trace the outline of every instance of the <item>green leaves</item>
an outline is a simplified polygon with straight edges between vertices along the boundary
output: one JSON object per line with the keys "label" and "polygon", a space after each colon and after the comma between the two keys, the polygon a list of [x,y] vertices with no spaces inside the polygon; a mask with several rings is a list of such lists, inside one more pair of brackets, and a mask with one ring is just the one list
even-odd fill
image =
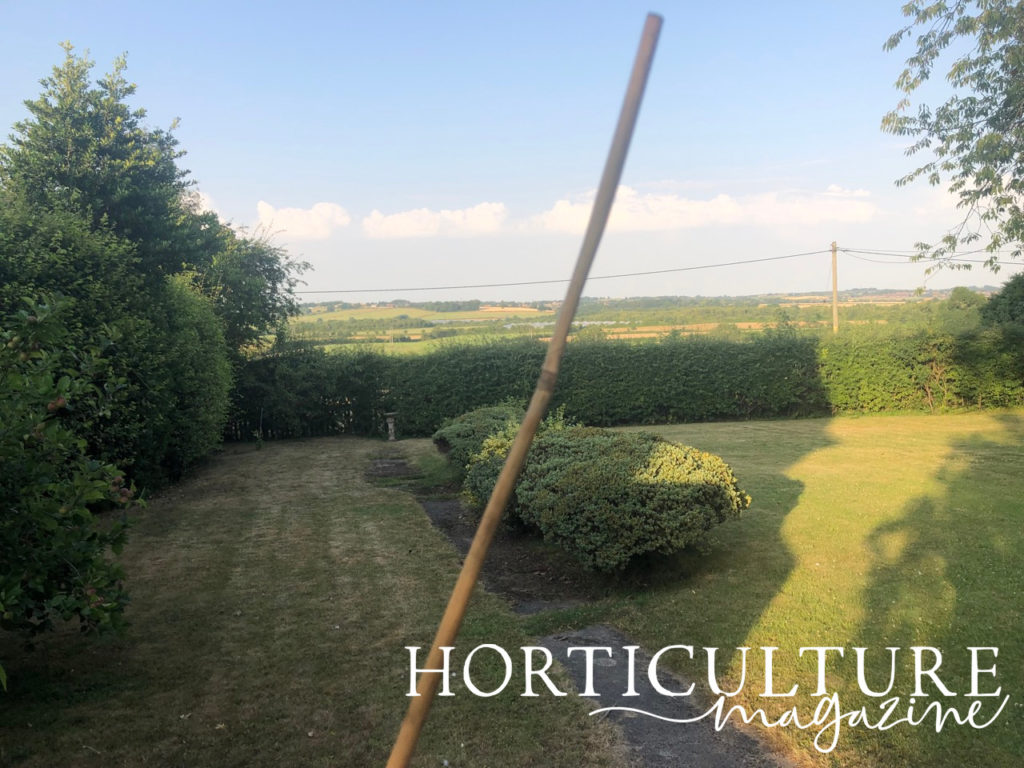
{"label": "green leaves", "polygon": [[432,439],[442,452],[446,453],[449,461],[461,468],[465,468],[474,454],[478,453],[484,441],[490,436],[511,424],[514,431],[521,421],[526,411],[521,405],[508,403],[501,405],[479,408],[451,419],[433,434]]}
{"label": "green leaves", "polygon": [[145,111],[131,109],[125,101],[136,89],[124,78],[125,57],[116,58],[111,72],[94,85],[89,82],[93,61],[76,55],[70,44],[64,44],[65,58],[42,83],[45,91],[36,99],[25,101],[31,117],[15,124],[10,146],[0,148],[0,181],[8,190],[40,207],[72,212],[86,218],[94,229],[107,229],[137,245],[145,271],[159,275],[176,271],[189,255],[180,253],[180,239],[174,235],[179,223],[180,199],[188,184],[185,172],[175,165],[183,153],[177,149],[177,141],[169,132],[144,126]]}
{"label": "green leaves", "polygon": [[100,512],[125,511],[134,504],[134,491],[115,467],[95,460],[85,452],[85,442],[75,435],[67,405],[85,404],[101,396],[88,378],[91,354],[70,344],[60,318],[61,301],[53,300],[21,310],[0,333],[0,553],[0,628],[30,635],[53,628],[55,621],[78,618],[84,631],[116,625],[127,599],[121,582],[122,570],[107,557],[123,545],[126,527],[123,521],[108,520]]}
{"label": "green leaves", "polygon": [[699,547],[711,528],[738,515],[751,504],[728,465],[719,457],[645,433],[622,433],[590,428],[573,427],[546,431],[536,439],[515,492],[515,514],[527,525],[538,529],[545,538],[562,546],[588,568],[606,571],[621,570],[638,558],[649,553],[671,554],[687,547]]}
{"label": "green leaves", "polygon": [[[882,117],[882,131],[918,139],[907,150],[908,156],[929,148],[935,157],[896,181],[901,186],[924,176],[932,186],[946,182],[950,191],[958,196],[964,218],[935,243],[918,243],[919,257],[935,259],[942,266],[965,246],[987,238],[983,246],[990,254],[985,265],[997,270],[1002,250],[1009,247],[1011,259],[1021,257],[1024,228],[1024,47],[1024,5],[1006,0],[955,1],[905,5],[902,12],[912,21],[888,39],[884,50],[894,50],[917,27],[916,52],[906,60],[907,66],[896,81],[896,88],[909,97],[901,98],[894,110]],[[939,57],[963,38],[972,46],[952,62],[946,78],[956,92],[934,111],[922,104],[916,116],[906,114],[911,96],[931,75]]]}

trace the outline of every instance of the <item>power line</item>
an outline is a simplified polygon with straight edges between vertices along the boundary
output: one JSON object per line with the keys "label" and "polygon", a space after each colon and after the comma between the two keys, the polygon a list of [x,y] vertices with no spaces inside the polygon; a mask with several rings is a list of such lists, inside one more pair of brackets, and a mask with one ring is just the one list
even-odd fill
{"label": "power line", "polygon": [[840,249],[840,252],[850,256],[860,261],[878,264],[903,264],[903,265],[916,263],[911,261],[903,260],[898,261],[894,260],[884,260],[871,258],[864,256],[858,255],[858,252],[851,251],[847,249]]}
{"label": "power line", "polygon": [[[569,282],[568,278],[500,283],[415,287],[348,289],[293,291],[297,294],[359,293],[388,293],[441,290],[511,287],[564,283]],[[782,260],[800,257],[831,253],[828,249],[769,257],[649,271],[595,276],[588,277],[588,281],[613,279],[683,272]]]}
{"label": "power line", "polygon": [[[915,264],[922,260],[912,258],[921,252],[919,251],[884,250],[876,249],[841,248],[840,251],[863,261],[884,264]],[[943,258],[936,260],[943,262],[968,263],[987,264],[989,260],[956,258]],[[888,261],[866,258],[857,254],[900,257],[901,261]],[[997,256],[1008,256],[1012,255],[1002,252],[990,252],[985,249],[977,249],[970,251],[963,252],[964,256],[979,253],[992,253]]]}

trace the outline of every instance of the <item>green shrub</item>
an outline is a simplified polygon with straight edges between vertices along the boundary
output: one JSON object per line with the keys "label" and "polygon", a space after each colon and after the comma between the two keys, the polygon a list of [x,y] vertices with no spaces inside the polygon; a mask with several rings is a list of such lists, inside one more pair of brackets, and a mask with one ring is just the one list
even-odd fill
{"label": "green shrub", "polygon": [[669,554],[701,542],[712,527],[737,516],[750,504],[750,497],[741,489],[731,470],[722,458],[645,433],[617,433],[589,427],[547,431],[536,440],[516,490],[516,513],[523,522],[540,530],[546,539],[562,546],[586,567],[604,571],[620,570],[636,557],[649,553]]}
{"label": "green shrub", "polygon": [[[69,342],[69,332],[51,304],[34,304],[8,321],[6,328],[0,328],[0,628],[30,636],[53,628],[58,620],[78,619],[83,630],[117,626],[127,599],[122,583],[122,570],[107,555],[120,552],[126,529],[121,521],[99,520],[97,509],[130,506],[134,493],[119,470],[90,456],[85,441],[74,430],[76,415],[101,413],[105,406],[103,394],[94,384],[94,371],[101,367],[98,348],[78,347]],[[0,686],[6,682],[0,665]]]}
{"label": "green shrub", "polygon": [[[486,506],[520,426],[519,421],[508,421],[484,439],[466,463],[463,487],[463,498],[473,508],[480,511]],[[546,417],[538,426],[534,440],[551,430],[561,430],[570,426],[564,415],[564,408],[560,407]],[[509,507],[514,507],[515,499],[511,498]]]}
{"label": "green shrub", "polygon": [[433,434],[432,439],[440,451],[446,455],[451,463],[464,469],[473,456],[480,451],[482,445],[488,437],[510,426],[514,434],[526,411],[520,406],[507,402],[499,405],[478,408],[446,421],[444,425]]}

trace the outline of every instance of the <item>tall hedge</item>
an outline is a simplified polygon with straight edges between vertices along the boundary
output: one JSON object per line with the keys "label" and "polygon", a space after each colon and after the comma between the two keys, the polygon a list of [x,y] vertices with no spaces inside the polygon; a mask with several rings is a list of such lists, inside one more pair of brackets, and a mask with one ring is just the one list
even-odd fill
{"label": "tall hedge", "polygon": [[852,334],[824,340],[818,350],[818,369],[832,412],[941,411],[969,407],[1004,407],[1024,404],[1024,347],[1012,325],[973,331],[956,336],[933,332],[901,333],[882,336]]}
{"label": "tall hedge", "polygon": [[527,401],[534,389],[545,353],[544,345],[530,338],[482,345],[450,345],[428,355],[391,358],[393,375],[385,399],[390,409],[399,412],[398,423],[407,434],[430,435],[446,420],[481,407],[504,401]]}
{"label": "tall hedge", "polygon": [[237,440],[303,437],[348,433],[374,434],[383,428],[388,407],[393,359],[369,351],[328,355],[318,347],[304,346],[285,351],[276,349],[243,365],[236,382],[232,418],[228,425],[227,438]]}
{"label": "tall hedge", "polygon": [[739,343],[702,337],[667,339],[659,343],[623,344],[615,342],[591,342],[572,344],[567,351],[555,401],[565,406],[566,414],[583,423],[599,426],[691,422],[750,418],[803,416],[826,413],[828,406],[818,375],[814,339],[774,333]]}

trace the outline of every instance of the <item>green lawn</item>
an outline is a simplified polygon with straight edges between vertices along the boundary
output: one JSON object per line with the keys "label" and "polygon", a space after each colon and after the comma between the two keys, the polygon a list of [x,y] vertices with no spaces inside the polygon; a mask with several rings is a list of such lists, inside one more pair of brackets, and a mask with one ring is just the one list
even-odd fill
{"label": "green lawn", "polygon": [[[1024,411],[935,416],[904,416],[672,426],[656,429],[664,436],[720,454],[729,461],[755,502],[742,519],[721,528],[711,557],[683,556],[670,563],[648,587],[606,617],[650,649],[676,643],[725,648],[778,646],[775,690],[787,690],[794,681],[813,689],[817,678],[813,656],[799,663],[794,654],[802,646],[867,647],[871,682],[876,689],[885,687],[889,668],[886,647],[931,646],[945,653],[939,677],[961,697],[953,701],[966,713],[970,684],[968,646],[998,646],[998,682],[1012,698],[1000,718],[986,730],[947,726],[941,731],[901,726],[888,731],[845,730],[835,757],[822,759],[796,729],[777,729],[771,733],[816,763],[844,766],[948,766],[954,768],[1017,765],[1024,754],[1024,524]],[[828,680],[829,690],[839,691],[845,710],[866,705],[878,716],[877,703],[858,695],[854,659],[844,657]],[[903,665],[894,692],[909,697],[914,681]],[[750,683],[748,706],[765,706],[758,685]],[[755,662],[750,669],[764,687],[761,666]],[[989,690],[993,677],[981,675],[981,690]],[[770,709],[779,713],[795,702],[786,700]],[[732,653],[733,672],[738,670],[739,653]],[[795,700],[804,707],[813,699],[804,696]]]}
{"label": "green lawn", "polygon": [[[382,765],[406,705],[406,644],[428,645],[456,574],[459,559],[404,490],[366,483],[362,472],[385,442],[327,438],[232,449],[152,503],[133,533],[125,558],[132,585],[131,627],[125,637],[88,644],[70,633],[47,639],[34,654],[22,654],[13,638],[0,637],[0,652],[11,677],[11,692],[0,696],[0,765]],[[975,768],[1017,765],[1024,754],[1024,614],[1024,411],[938,416],[901,416],[669,426],[657,432],[726,457],[755,502],[740,520],[718,528],[710,554],[687,553],[661,561],[653,571],[631,574],[604,599],[582,608],[517,619],[498,598],[478,592],[458,644],[466,649],[488,641],[511,649],[558,628],[603,621],[614,624],[649,650],[677,644],[722,648],[720,665],[737,683],[738,646],[776,646],[776,689],[802,686],[797,699],[764,707],[777,713],[795,703],[806,710],[815,681],[814,659],[795,659],[799,646],[868,647],[870,684],[884,688],[888,646],[933,645],[945,652],[940,678],[961,695],[970,688],[965,646],[998,646],[998,684],[1012,697],[1006,712],[986,731],[948,725],[942,732],[901,726],[885,732],[844,729],[837,752],[824,757],[793,727],[767,732],[801,764],[861,768]],[[459,696],[438,701],[427,724],[416,766],[618,765],[614,733],[588,716],[576,697],[523,699],[511,691],[492,699]],[[827,687],[840,693],[845,710],[861,706],[852,657],[833,663]],[[428,440],[408,440],[397,445],[433,475],[443,475]],[[743,704],[762,707],[759,657],[752,654]],[[902,663],[894,692],[907,696],[913,685]],[[679,668],[702,683],[700,668],[679,662]]]}

